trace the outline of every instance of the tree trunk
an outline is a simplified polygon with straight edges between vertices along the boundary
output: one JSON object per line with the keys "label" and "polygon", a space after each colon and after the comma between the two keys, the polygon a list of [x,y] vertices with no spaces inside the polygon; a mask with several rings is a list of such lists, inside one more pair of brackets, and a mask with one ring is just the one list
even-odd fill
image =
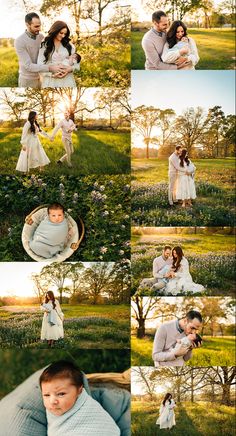
{"label": "tree trunk", "polygon": [[222,404],[230,406],[229,405],[231,404],[230,397],[230,385],[228,384],[223,384],[222,387],[223,390],[222,395]]}
{"label": "tree trunk", "polygon": [[142,318],[138,320],[139,325],[137,329],[137,338],[141,339],[142,338],[145,336],[145,320],[146,319]]}

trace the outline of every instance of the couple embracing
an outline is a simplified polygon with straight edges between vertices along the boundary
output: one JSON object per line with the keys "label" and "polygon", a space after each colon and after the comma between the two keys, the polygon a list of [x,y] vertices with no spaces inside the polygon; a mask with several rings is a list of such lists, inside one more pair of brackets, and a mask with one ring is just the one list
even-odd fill
{"label": "couple embracing", "polygon": [[157,11],[152,14],[153,27],[144,35],[142,42],[142,47],[144,51],[146,59],[145,66],[145,70],[175,70],[179,69],[190,70],[194,69],[199,60],[198,50],[195,41],[187,35],[187,26],[181,21],[177,20],[173,22],[168,30],[168,19],[164,11]]}
{"label": "couple embracing", "polygon": [[74,79],[73,72],[80,69],[80,62],[81,58],[79,54],[75,52],[75,47],[70,41],[70,30],[66,23],[62,21],[56,21],[49,30],[45,38],[40,32],[41,26],[41,22],[37,13],[33,12],[25,16],[26,31],[15,40],[15,47],[19,61],[19,87],[43,88],[50,87],[77,87]]}
{"label": "couple embracing", "polygon": [[168,200],[171,207],[175,203],[181,202],[184,209],[187,206],[192,206],[191,200],[196,199],[196,192],[194,178],[196,168],[189,158],[187,150],[181,146],[177,145],[174,152],[170,155],[169,160],[169,175],[168,196]]}

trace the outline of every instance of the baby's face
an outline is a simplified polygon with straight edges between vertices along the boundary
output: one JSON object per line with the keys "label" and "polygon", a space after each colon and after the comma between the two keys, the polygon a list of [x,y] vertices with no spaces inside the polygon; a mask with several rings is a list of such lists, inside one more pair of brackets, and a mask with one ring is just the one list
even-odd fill
{"label": "baby's face", "polygon": [[47,410],[57,417],[62,415],[72,408],[76,401],[79,395],[82,391],[82,387],[78,387],[74,386],[69,378],[56,378],[52,380],[47,382],[42,382],[41,387],[44,405]]}
{"label": "baby's face", "polygon": [[196,334],[194,333],[192,333],[187,336],[189,340],[193,342],[196,338]]}
{"label": "baby's face", "polygon": [[51,209],[48,214],[49,216],[49,220],[53,223],[61,223],[64,219],[64,213],[62,209]]}

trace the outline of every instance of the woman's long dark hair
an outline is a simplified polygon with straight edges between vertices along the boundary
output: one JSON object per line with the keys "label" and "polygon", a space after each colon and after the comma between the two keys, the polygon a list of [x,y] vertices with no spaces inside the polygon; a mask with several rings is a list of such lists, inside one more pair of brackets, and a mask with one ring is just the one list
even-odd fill
{"label": "woman's long dark hair", "polygon": [[176,21],[173,22],[167,33],[167,35],[166,39],[170,48],[172,48],[177,42],[176,34],[177,30],[177,29],[180,25],[182,27],[184,31],[184,35],[182,36],[187,36],[187,28],[185,24],[181,21],[176,20]]}
{"label": "woman's long dark hair", "polygon": [[28,120],[30,123],[30,129],[33,134],[35,134],[36,131],[35,126],[35,124],[38,128],[40,132],[41,130],[41,129],[36,119],[35,120],[35,116],[38,114],[34,111],[30,111],[28,116]]}
{"label": "woman's long dark hair", "polygon": [[[175,273],[176,272],[177,272],[180,266],[181,261],[184,255],[184,254],[181,247],[177,246],[173,248],[172,253],[173,260],[172,267]],[[176,252],[176,256],[178,257],[174,257],[174,251]]]}
{"label": "woman's long dark hair", "polygon": [[165,403],[168,399],[169,401],[170,405],[171,403],[172,394],[171,393],[167,393],[164,398],[164,399],[162,403],[164,407],[165,405]]}
{"label": "woman's long dark hair", "polygon": [[45,38],[41,45],[41,47],[45,46],[45,50],[44,53],[45,59],[44,63],[47,63],[51,54],[55,51],[54,39],[59,32],[63,29],[65,28],[67,29],[67,33],[63,39],[61,41],[62,45],[68,50],[69,55],[71,55],[72,47],[69,41],[70,41],[70,31],[66,23],[62,21],[56,21],[51,27],[48,32],[48,34]]}
{"label": "woman's long dark hair", "polygon": [[185,161],[188,167],[190,163],[190,161],[188,155],[187,149],[183,148],[180,157],[179,155],[180,162],[180,166],[183,167],[184,167],[184,163]]}
{"label": "woman's long dark hair", "polygon": [[55,297],[53,292],[52,291],[48,291],[46,294],[45,301],[46,305],[51,299],[53,306],[54,310],[56,306],[55,301]]}

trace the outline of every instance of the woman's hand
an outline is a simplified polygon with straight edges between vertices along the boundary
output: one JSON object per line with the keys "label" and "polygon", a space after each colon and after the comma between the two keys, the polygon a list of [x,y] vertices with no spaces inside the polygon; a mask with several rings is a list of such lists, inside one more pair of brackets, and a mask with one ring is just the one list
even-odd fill
{"label": "woman's hand", "polygon": [[25,145],[23,145],[22,148],[23,151],[26,151],[27,149]]}
{"label": "woman's hand", "polygon": [[185,54],[188,54],[189,53],[189,49],[186,45],[186,47],[183,47],[183,48],[179,50],[181,56]]}

